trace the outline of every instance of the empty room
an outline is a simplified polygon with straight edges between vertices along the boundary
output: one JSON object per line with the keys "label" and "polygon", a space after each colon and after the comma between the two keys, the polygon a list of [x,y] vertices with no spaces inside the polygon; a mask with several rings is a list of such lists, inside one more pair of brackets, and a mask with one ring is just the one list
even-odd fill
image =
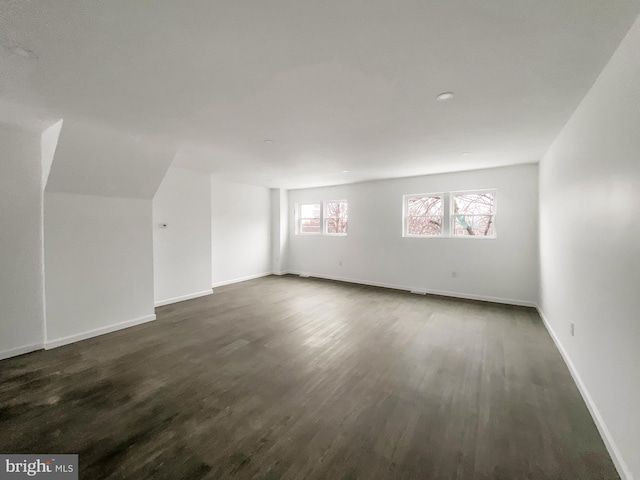
{"label": "empty room", "polygon": [[640,0],[565,0],[181,1],[7,0],[0,2],[0,478],[211,480],[215,479],[588,480],[640,480],[640,198]]}

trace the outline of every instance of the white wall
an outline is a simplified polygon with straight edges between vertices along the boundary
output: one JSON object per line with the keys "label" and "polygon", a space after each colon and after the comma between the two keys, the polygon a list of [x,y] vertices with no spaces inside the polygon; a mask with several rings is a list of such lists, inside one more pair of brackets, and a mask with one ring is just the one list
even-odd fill
{"label": "white wall", "polygon": [[46,328],[45,348],[112,331],[155,318],[153,309],[154,299],[152,213],[152,199],[174,156],[175,149],[154,139],[102,127],[76,118],[64,118],[45,191],[44,227]]}
{"label": "white wall", "polygon": [[212,177],[211,182],[212,247],[212,285],[215,286],[269,274],[271,270],[270,190],[266,188],[227,182]]}
{"label": "white wall", "polygon": [[[567,358],[608,443],[622,477],[640,479],[640,226],[638,218],[640,210],[640,21],[638,19],[601,75],[543,159],[540,168],[540,217],[541,307],[547,322]],[[575,336],[570,336],[569,323],[575,323]]]}
{"label": "white wall", "polygon": [[0,320],[0,359],[39,348],[42,344],[44,319],[42,257],[42,226],[41,153],[40,134],[0,123]]}
{"label": "white wall", "polygon": [[47,333],[46,346],[51,347],[154,319],[153,267],[152,248],[152,200],[116,198],[45,192],[45,264]]}
{"label": "white wall", "polygon": [[271,190],[271,247],[272,273],[280,275],[288,271],[288,193],[285,189],[275,188]]}
{"label": "white wall", "polygon": [[[295,222],[290,222],[289,269],[293,272],[379,285],[514,303],[535,304],[538,290],[537,221],[537,165],[520,166],[408,178],[315,189],[293,190],[289,192],[289,212],[292,219],[296,203],[321,200],[347,199],[349,209],[349,234],[345,237],[295,235]],[[496,240],[459,238],[402,238],[403,194],[497,188],[497,236]],[[458,274],[452,279],[452,271]]]}
{"label": "white wall", "polygon": [[[159,305],[196,297],[212,292],[211,268],[212,264],[211,235],[211,183],[210,174],[178,168],[170,168],[163,180],[153,200],[153,234],[155,303]],[[160,224],[166,224],[167,228],[161,228]]]}

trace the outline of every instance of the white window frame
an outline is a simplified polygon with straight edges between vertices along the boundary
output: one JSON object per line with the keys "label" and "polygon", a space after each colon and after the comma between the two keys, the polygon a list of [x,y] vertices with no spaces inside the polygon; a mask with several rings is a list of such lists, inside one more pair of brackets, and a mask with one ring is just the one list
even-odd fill
{"label": "white window frame", "polygon": [[[444,192],[439,192],[437,193],[407,194],[403,196],[403,237],[412,238],[422,238],[429,239],[446,238],[447,226],[446,224],[448,219],[446,214],[447,198],[447,194]],[[410,234],[408,230],[409,226],[409,214],[408,202],[410,198],[416,198],[416,197],[420,198],[429,197],[437,197],[441,199],[442,205],[442,212],[441,216],[442,220],[440,235],[424,235]]]}
{"label": "white window frame", "polygon": [[[497,239],[497,204],[498,197],[496,188],[489,189],[467,190],[449,192],[449,237],[457,239],[492,240]],[[492,212],[493,235],[489,236],[467,235],[455,235],[454,233],[455,229],[454,208],[455,203],[453,197],[457,195],[472,194],[481,194],[484,193],[491,193],[494,195],[493,214]],[[487,216],[485,215],[476,215],[479,216]]]}
{"label": "white window frame", "polygon": [[[312,236],[323,235],[324,229],[323,218],[323,214],[324,206],[322,201],[310,201],[306,202],[302,202],[296,203],[296,232],[295,230],[296,235],[310,235]],[[315,220],[316,217],[301,217],[302,207],[305,205],[319,205],[320,207],[319,223],[320,231],[318,232],[302,232],[302,220]]]}
{"label": "white window frame", "polygon": [[[323,223],[322,223],[324,235],[329,236],[347,236],[349,227],[348,226],[348,202],[345,198],[340,200],[334,200],[324,201],[323,210]],[[347,233],[329,233],[328,231],[327,224],[328,220],[335,219],[335,217],[329,217],[327,213],[327,207],[329,203],[347,203]]]}

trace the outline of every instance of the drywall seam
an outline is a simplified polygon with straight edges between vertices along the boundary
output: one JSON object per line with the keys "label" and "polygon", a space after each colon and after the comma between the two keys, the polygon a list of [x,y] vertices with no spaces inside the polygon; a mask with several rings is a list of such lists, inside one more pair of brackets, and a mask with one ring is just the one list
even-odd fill
{"label": "drywall seam", "polygon": [[574,380],[580,392],[609,453],[622,480],[634,480],[633,476],[627,466],[621,455],[619,450],[587,388],[573,364],[570,358],[539,305],[535,305],[536,308],[546,328],[558,349]]}
{"label": "drywall seam", "polygon": [[409,286],[370,281],[334,276],[318,274],[306,272],[289,271],[288,273],[305,277],[312,277],[343,282],[379,287],[387,288],[406,291],[418,291],[422,294],[426,294],[481,301],[519,306],[530,307],[535,308],[537,303],[523,300],[510,299],[463,293],[437,290],[432,290],[418,289]]}
{"label": "drywall seam", "polygon": [[224,281],[215,283],[212,287],[213,288],[222,286],[241,282],[250,280],[267,276],[272,275],[271,271],[252,275]]}
{"label": "drywall seam", "polygon": [[41,343],[35,344],[27,345],[0,352],[0,360],[2,360],[13,357],[21,355],[42,349],[43,345]]}
{"label": "drywall seam", "polygon": [[47,340],[44,344],[44,348],[47,350],[83,340],[102,335],[120,330],[134,326],[152,321],[156,319],[156,315],[152,314],[127,321],[114,324],[85,332],[64,337],[52,340]]}
{"label": "drywall seam", "polygon": [[203,291],[171,298],[163,300],[157,301],[154,304],[155,307],[158,307],[175,303],[192,299],[200,297],[209,295],[213,293],[213,289],[209,289]]}

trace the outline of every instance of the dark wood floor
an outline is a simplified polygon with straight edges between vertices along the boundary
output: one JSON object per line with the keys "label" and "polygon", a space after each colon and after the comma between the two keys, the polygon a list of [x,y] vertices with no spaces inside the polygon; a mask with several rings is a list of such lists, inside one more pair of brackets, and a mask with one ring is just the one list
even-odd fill
{"label": "dark wood floor", "polygon": [[0,453],[80,453],[81,479],[345,479],[618,479],[617,474],[589,414],[564,363],[535,311],[530,309],[415,295],[403,292],[288,276],[270,277],[216,289],[214,295],[157,309],[158,321],[49,351],[43,351],[0,362]]}

